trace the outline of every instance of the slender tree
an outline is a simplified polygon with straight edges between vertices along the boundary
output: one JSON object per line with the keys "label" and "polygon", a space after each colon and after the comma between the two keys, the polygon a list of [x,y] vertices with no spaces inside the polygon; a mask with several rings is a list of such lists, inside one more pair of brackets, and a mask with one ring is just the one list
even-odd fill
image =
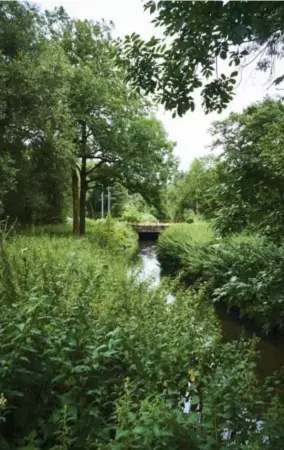
{"label": "slender tree", "polygon": [[[85,225],[87,192],[92,189],[106,177],[104,184],[107,185],[118,182],[130,189],[142,190],[150,192],[150,188],[144,188],[148,184],[158,186],[162,179],[164,171],[171,167],[173,162],[172,151],[173,147],[161,125],[152,115],[151,109],[148,104],[130,90],[124,80],[124,72],[116,66],[115,55],[116,50],[110,34],[110,29],[104,22],[97,24],[86,21],[75,21],[68,23],[61,40],[61,44],[70,62],[72,69],[70,96],[70,106],[76,130],[75,144],[77,157],[80,165],[80,202],[79,234],[85,234]],[[78,226],[74,224],[74,231]]]}

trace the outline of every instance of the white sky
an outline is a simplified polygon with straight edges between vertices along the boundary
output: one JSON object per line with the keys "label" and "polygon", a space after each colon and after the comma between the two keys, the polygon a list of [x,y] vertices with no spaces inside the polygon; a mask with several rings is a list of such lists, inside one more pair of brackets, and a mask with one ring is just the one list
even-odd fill
{"label": "white sky", "polygon": [[[232,111],[240,111],[245,107],[254,102],[260,100],[267,95],[274,95],[280,93],[272,89],[268,89],[267,80],[267,74],[256,72],[251,66],[243,70],[242,81],[236,90],[236,94],[234,99],[226,110],[220,115],[214,113],[205,115],[201,107],[200,102],[197,102],[196,111],[187,113],[183,118],[172,118],[171,113],[164,112],[162,108],[159,117],[162,121],[171,139],[177,142],[175,151],[180,160],[180,165],[182,169],[188,169],[190,162],[196,157],[202,156],[210,151],[206,147],[210,145],[211,139],[208,129],[212,121],[226,117]],[[44,9],[52,9],[56,6],[62,5],[70,16],[82,19],[92,19],[96,21],[103,18],[108,21],[112,20],[115,24],[115,35],[123,37],[125,35],[134,32],[138,33],[144,38],[148,38],[157,33],[157,31],[151,23],[151,17],[148,12],[144,12],[141,0],[36,0],[34,1]],[[283,69],[280,73],[284,72],[284,64],[279,64]]]}

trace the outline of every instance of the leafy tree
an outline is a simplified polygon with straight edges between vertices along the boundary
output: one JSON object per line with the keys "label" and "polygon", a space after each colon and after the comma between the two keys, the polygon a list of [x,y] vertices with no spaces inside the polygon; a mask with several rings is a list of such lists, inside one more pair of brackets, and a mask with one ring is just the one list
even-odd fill
{"label": "leafy tree", "polygon": [[[23,58],[27,51],[32,52],[31,46],[32,40],[36,32],[35,28],[34,11],[26,8],[16,2],[9,2],[5,1],[0,3],[0,49],[1,53],[0,64],[0,126],[1,124],[0,132],[1,160],[0,169],[1,173],[0,190],[1,214],[3,212],[5,196],[8,191],[15,187],[15,179],[16,175],[15,166],[15,155],[18,147],[28,135],[25,127],[27,118],[30,112],[31,100],[30,91],[27,90],[27,81],[25,77]],[[15,122],[17,126],[15,129]]]}
{"label": "leafy tree", "polygon": [[[283,56],[284,32],[284,6],[282,2],[265,2],[261,1],[249,2],[216,1],[212,2],[174,1],[176,2],[144,0],[144,8],[154,15],[153,23],[163,28],[164,38],[160,39],[154,37],[145,42],[135,33],[126,37],[122,48],[121,59],[128,68],[128,78],[148,93],[155,93],[159,101],[168,109],[181,116],[189,110],[194,110],[195,104],[193,93],[201,88],[202,103],[206,113],[215,110],[219,112],[228,105],[233,96],[234,85],[242,62],[249,63],[259,56],[258,67],[263,70],[274,65],[275,59]],[[227,60],[232,69],[229,75],[219,70],[221,60]],[[274,80],[277,85],[284,80],[284,75]]]}
{"label": "leafy tree", "polygon": [[174,143],[170,142],[162,124],[152,115],[138,111],[138,113],[120,122],[121,126],[117,135],[117,146],[112,149],[113,158],[113,164],[104,164],[97,177],[102,180],[117,181],[126,187],[130,194],[140,193],[145,201],[151,204],[159,203],[159,195],[162,188],[172,176],[176,169],[177,161],[173,154]]}
{"label": "leafy tree", "polygon": [[126,203],[128,199],[128,192],[126,188],[119,183],[115,183],[113,189],[111,189],[112,201],[111,213],[113,217],[120,217],[122,214]]}
{"label": "leafy tree", "polygon": [[45,37],[41,30],[42,18],[33,7],[17,2],[2,2],[0,6],[0,20],[1,24],[0,45],[2,57],[0,61],[0,82],[2,87],[0,97],[0,118],[1,122],[0,145],[10,162],[10,183],[3,199],[3,214],[18,218],[22,222],[62,220],[64,213],[67,181],[66,170],[72,158],[72,129],[70,125],[70,117],[66,94],[68,90],[68,62],[62,50],[56,43]]}
{"label": "leafy tree", "polygon": [[[160,184],[166,167],[170,167],[172,159],[172,147],[161,124],[151,114],[151,107],[137,95],[132,93],[125,83],[123,70],[116,68],[114,43],[111,38],[111,30],[104,22],[95,24],[89,21],[70,21],[63,17],[62,26],[63,33],[56,38],[64,50],[72,67],[71,84],[69,100],[73,119],[75,126],[75,139],[76,155],[79,163],[80,193],[80,234],[84,234],[87,192],[94,189],[95,184],[110,186],[117,182],[133,191],[143,190],[150,193],[150,187],[144,188],[149,183],[153,186]],[[78,189],[73,187],[74,200]],[[76,177],[73,173],[73,181],[78,184]],[[78,227],[74,223],[74,231]]]}
{"label": "leafy tree", "polygon": [[246,227],[254,228],[271,237],[276,238],[283,236],[284,216],[283,212],[284,190],[284,162],[283,157],[284,135],[284,107],[281,101],[267,99],[263,102],[247,107],[241,114],[231,114],[228,119],[213,124],[212,132],[215,139],[213,146],[223,149],[217,168],[219,180],[212,190],[212,195],[215,195],[215,207],[213,211],[218,229],[224,233],[239,231]]}
{"label": "leafy tree", "polygon": [[[3,214],[18,218],[22,222],[44,222],[62,220],[66,214],[66,208],[71,193],[69,186],[72,171],[74,232],[84,234],[87,192],[93,189],[94,184],[101,183],[108,186],[118,182],[133,192],[140,191],[142,195],[151,197],[165,181],[173,165],[172,147],[162,126],[155,118],[148,103],[132,92],[125,82],[124,72],[116,66],[114,42],[111,37],[111,29],[105,22],[97,23],[70,19],[61,7],[51,12],[39,13],[34,7],[18,2],[2,2],[0,9],[0,48],[3,56],[0,62],[0,80],[2,88],[0,96],[1,146],[5,152],[4,170],[0,191]],[[7,184],[8,171],[11,179]]]}
{"label": "leafy tree", "polygon": [[188,172],[184,174],[175,184],[169,186],[168,195],[168,205],[170,216],[175,220],[191,220],[192,214],[190,214],[191,211],[196,214],[200,214],[206,217],[208,216],[208,208],[212,209],[212,202],[214,201],[212,196],[211,189],[216,183],[217,179],[216,164],[216,158],[210,155],[199,158],[193,161]]}

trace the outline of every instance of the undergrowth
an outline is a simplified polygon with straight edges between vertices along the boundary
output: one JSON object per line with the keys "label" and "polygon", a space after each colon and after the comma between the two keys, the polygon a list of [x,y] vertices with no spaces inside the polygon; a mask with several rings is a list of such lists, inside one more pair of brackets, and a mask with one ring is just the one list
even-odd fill
{"label": "undergrowth", "polygon": [[[92,243],[104,249],[108,249],[112,251],[121,250],[126,250],[128,254],[134,254],[137,250],[137,234],[134,232],[132,227],[125,223],[111,217],[112,216],[107,216],[107,218],[98,220],[86,219],[86,232],[83,238],[87,238]],[[51,225],[43,225],[21,228],[16,233],[29,236],[40,236],[65,237],[70,238],[72,234],[73,223],[69,221],[61,224]]]}
{"label": "undergrowth", "polygon": [[267,382],[267,386],[260,386],[255,375],[255,356],[254,342],[222,343],[218,324],[213,309],[208,304],[202,292],[178,292],[174,303],[167,304],[168,286],[154,288],[128,275],[126,260],[85,240],[48,237],[13,236],[7,240],[1,240],[0,288],[1,315],[0,324],[0,443],[2,450],[73,450],[188,449],[192,450],[235,449],[262,449],[264,441],[267,449],[283,449],[283,408],[279,400],[277,380]]}

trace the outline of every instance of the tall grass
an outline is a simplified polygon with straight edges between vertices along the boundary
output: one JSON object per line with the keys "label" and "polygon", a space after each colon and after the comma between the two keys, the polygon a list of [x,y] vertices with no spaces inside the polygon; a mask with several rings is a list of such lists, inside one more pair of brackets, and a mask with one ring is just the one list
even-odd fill
{"label": "tall grass", "polygon": [[[270,384],[268,389],[259,387],[254,373],[255,355],[252,343],[222,344],[217,320],[213,310],[207,303],[202,293],[178,291],[175,303],[167,304],[167,286],[152,288],[128,276],[126,260],[117,253],[102,248],[88,240],[42,236],[15,236],[2,243],[0,267],[0,439],[1,449],[17,450],[80,450],[181,449],[261,448],[265,435],[273,449],[283,449],[284,438],[281,429],[283,410],[274,387]],[[190,413],[184,413],[185,400],[190,401]],[[256,418],[263,421],[262,427],[256,427]]]}
{"label": "tall grass", "polygon": [[[98,220],[86,219],[86,232],[84,237],[88,239],[92,243],[104,249],[108,249],[113,251],[120,250],[126,250],[128,254],[135,253],[137,250],[137,245],[138,237],[131,226],[125,223],[112,218],[109,215],[106,219]],[[39,236],[66,237],[68,238],[72,236],[72,222],[65,222],[65,223],[54,225],[47,225],[28,227],[17,230],[18,233],[29,236]]]}

